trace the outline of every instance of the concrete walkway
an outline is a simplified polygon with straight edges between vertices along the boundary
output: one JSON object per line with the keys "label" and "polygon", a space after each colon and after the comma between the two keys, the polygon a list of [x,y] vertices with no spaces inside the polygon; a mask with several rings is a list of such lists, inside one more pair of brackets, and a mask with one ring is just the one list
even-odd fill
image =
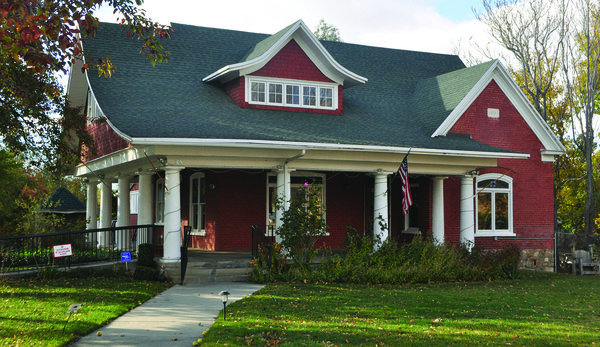
{"label": "concrete walkway", "polygon": [[[95,346],[137,346],[141,345],[145,347],[158,346],[191,346],[214,322],[223,307],[219,292],[225,290],[230,292],[228,305],[262,288],[264,285],[259,284],[236,282],[216,282],[214,283],[204,283],[180,285],[176,285],[118,318],[109,324],[80,339],[73,345],[78,347]],[[102,332],[102,336],[97,336],[98,331]]]}

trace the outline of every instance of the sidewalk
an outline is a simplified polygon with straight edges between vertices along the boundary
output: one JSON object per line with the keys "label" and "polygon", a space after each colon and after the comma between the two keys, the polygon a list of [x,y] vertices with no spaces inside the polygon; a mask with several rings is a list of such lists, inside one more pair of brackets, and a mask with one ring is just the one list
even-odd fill
{"label": "sidewalk", "polygon": [[[211,326],[223,307],[219,292],[225,290],[230,291],[228,305],[262,288],[264,285],[259,284],[236,282],[204,283],[180,285],[176,285],[118,318],[109,324],[80,339],[73,346],[83,347],[92,346],[137,346],[141,345],[145,347],[160,346],[190,346]],[[102,332],[102,336],[97,336],[98,331]]]}

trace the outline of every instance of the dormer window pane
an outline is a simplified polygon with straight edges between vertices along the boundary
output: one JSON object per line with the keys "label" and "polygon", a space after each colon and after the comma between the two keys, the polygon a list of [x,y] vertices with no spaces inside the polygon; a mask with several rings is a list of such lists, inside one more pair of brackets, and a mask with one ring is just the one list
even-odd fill
{"label": "dormer window pane", "polygon": [[333,89],[331,88],[320,88],[320,106],[323,107],[332,107],[333,93]]}
{"label": "dormer window pane", "polygon": [[300,100],[299,93],[299,86],[295,85],[286,85],[286,102],[287,104],[291,104],[298,105]]}
{"label": "dormer window pane", "polygon": [[269,86],[269,103],[282,103],[282,84],[276,84],[270,83]]}
{"label": "dormer window pane", "polygon": [[305,86],[304,88],[303,86],[303,105],[310,106],[316,106],[316,87],[309,86]]}
{"label": "dormer window pane", "polygon": [[261,82],[252,82],[251,85],[251,100],[254,102],[265,102],[265,83]]}

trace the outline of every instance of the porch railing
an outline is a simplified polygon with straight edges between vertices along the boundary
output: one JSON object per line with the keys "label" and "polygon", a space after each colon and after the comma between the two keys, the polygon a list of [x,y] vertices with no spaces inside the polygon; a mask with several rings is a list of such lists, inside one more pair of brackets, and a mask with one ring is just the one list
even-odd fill
{"label": "porch railing", "polygon": [[[146,243],[154,244],[155,233],[153,225],[139,225],[137,226],[116,227],[74,231],[0,237],[0,272],[16,272],[34,270],[49,266],[64,267],[69,267],[76,264],[82,264],[95,262],[120,261],[121,252],[131,252],[131,258],[136,260],[139,245]],[[69,245],[72,252],[71,256],[55,257],[54,246]]]}
{"label": "porch railing", "polygon": [[271,248],[275,239],[275,227],[272,225],[251,225],[252,241],[252,257],[255,258],[259,255],[259,247],[266,247]]}

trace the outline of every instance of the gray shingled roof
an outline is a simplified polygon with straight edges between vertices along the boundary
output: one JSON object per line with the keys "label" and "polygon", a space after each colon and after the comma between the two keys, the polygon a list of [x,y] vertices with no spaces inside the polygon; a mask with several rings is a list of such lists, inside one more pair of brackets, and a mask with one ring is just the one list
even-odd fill
{"label": "gray shingled roof", "polygon": [[86,206],[76,197],[67,189],[63,187],[59,187],[42,205],[39,212],[67,213],[86,213]]}
{"label": "gray shingled roof", "polygon": [[343,90],[343,115],[337,115],[241,108],[216,84],[202,82],[202,79],[225,65],[245,60],[261,51],[281,33],[269,35],[177,24],[171,24],[175,32],[165,45],[171,54],[169,63],[153,67],[140,53],[140,41],[127,39],[116,24],[101,23],[96,38],[85,38],[84,47],[90,57],[110,56],[117,69],[112,78],[106,79],[93,73],[89,74],[91,86],[104,113],[118,130],[131,137],[158,138],[215,138],[371,145],[481,151],[508,152],[473,140],[466,136],[450,136],[431,138],[432,133],[485,72],[491,62],[467,69],[457,56],[409,51],[327,41],[322,41],[323,45],[340,64],[357,74],[368,78],[368,83]]}

